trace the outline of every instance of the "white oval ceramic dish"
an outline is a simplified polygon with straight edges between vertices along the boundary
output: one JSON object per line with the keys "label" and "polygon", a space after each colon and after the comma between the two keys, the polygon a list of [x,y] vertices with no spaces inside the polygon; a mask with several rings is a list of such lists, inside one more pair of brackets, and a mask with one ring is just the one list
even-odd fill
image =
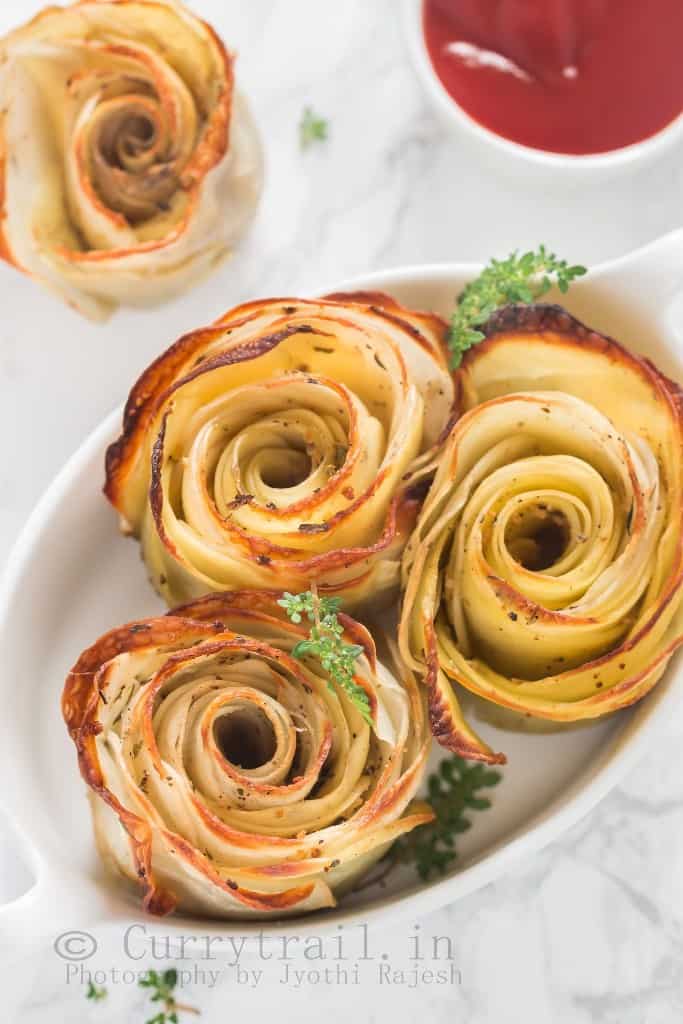
{"label": "white oval ceramic dish", "polygon": [[[65,673],[83,648],[111,626],[163,610],[148,584],[137,546],[119,535],[115,516],[100,493],[104,448],[118,430],[121,412],[116,411],[90,436],[57,477],[33,513],[11,555],[0,596],[0,693],[4,710],[0,727],[0,776],[4,781],[0,799],[17,833],[35,883],[22,897],[0,908],[0,937],[15,946],[20,936],[38,928],[50,933],[103,921],[125,923],[142,920],[140,907],[114,880],[102,875],[94,847],[84,787],[78,775],[74,750],[61,720],[60,697]],[[555,734],[506,733],[485,724],[481,730],[510,757],[492,807],[462,840],[457,871],[427,886],[409,874],[394,876],[385,889],[368,888],[331,912],[288,921],[219,923],[178,917],[145,923],[167,935],[325,934],[341,924],[389,922],[408,915],[416,916],[451,902],[496,878],[523,854],[539,849],[592,808],[646,749],[657,743],[681,701],[681,658],[677,658],[654,691],[636,707],[611,718]],[[624,258],[596,269],[572,289],[566,303],[573,313],[651,357],[664,371],[682,378],[681,349],[669,315],[674,294],[683,288],[683,230]],[[383,289],[406,303],[448,314],[458,291],[478,270],[477,266],[457,264],[399,269],[337,284],[334,289]]]}
{"label": "white oval ceramic dish", "polygon": [[530,175],[551,182],[561,182],[577,188],[588,180],[600,181],[649,164],[683,142],[683,114],[658,132],[640,142],[604,153],[584,155],[561,154],[535,149],[505,138],[486,128],[469,115],[448,93],[435,70],[427,49],[422,23],[423,0],[403,0],[402,15],[404,36],[415,69],[432,104],[444,123],[461,139],[479,148],[483,155],[500,161],[503,168],[517,165],[527,181]]}

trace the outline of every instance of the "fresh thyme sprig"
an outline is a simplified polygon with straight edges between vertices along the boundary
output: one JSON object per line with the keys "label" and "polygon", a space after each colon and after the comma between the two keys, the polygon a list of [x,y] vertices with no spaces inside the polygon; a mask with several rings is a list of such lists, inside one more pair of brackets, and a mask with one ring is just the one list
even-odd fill
{"label": "fresh thyme sprig", "polygon": [[107,990],[105,987],[94,984],[92,980],[89,980],[86,992],[86,999],[91,1000],[94,1002],[98,1002],[104,999],[107,994]]}
{"label": "fresh thyme sprig", "polygon": [[301,149],[305,150],[315,143],[326,141],[328,137],[329,124],[328,120],[316,114],[310,106],[304,108],[299,125],[299,136]]}
{"label": "fresh thyme sprig", "polygon": [[465,352],[486,337],[478,328],[485,323],[497,308],[511,302],[532,303],[548,291],[554,282],[562,293],[566,293],[572,281],[586,273],[586,268],[579,265],[570,266],[566,261],[560,260],[541,244],[536,252],[530,251],[520,255],[516,250],[505,260],[492,259],[479,276],[467,285],[460,295],[456,309],[452,317],[448,341],[451,352],[451,364],[454,369],[458,367]]}
{"label": "fresh thyme sprig", "polygon": [[398,840],[390,850],[388,856],[391,864],[406,863],[413,864],[420,877],[425,881],[436,874],[443,874],[457,857],[456,838],[472,826],[466,811],[486,811],[491,805],[490,799],[480,794],[482,790],[493,787],[499,783],[502,774],[480,763],[469,762],[455,755],[441,762],[437,770],[429,775],[427,783],[428,789],[427,800],[436,815],[434,821],[418,827]]}
{"label": "fresh thyme sprig", "polygon": [[178,1024],[179,1013],[186,1013],[199,1014],[199,1009],[177,1002],[174,993],[178,979],[178,973],[176,969],[172,968],[161,972],[151,969],[146,972],[138,981],[139,987],[150,989],[150,1000],[155,1003],[163,1003],[163,1009],[147,1020],[145,1024]]}
{"label": "fresh thyme sprig", "polygon": [[369,726],[373,726],[369,699],[365,690],[354,681],[354,665],[364,649],[359,645],[346,643],[343,639],[344,628],[336,616],[341,606],[341,598],[318,597],[316,588],[312,587],[310,591],[294,595],[286,592],[278,602],[294,624],[300,624],[305,616],[311,624],[310,637],[300,641],[293,647],[293,657],[300,658],[310,655],[317,657],[328,676],[328,685],[333,692],[336,686],[346,694]]}

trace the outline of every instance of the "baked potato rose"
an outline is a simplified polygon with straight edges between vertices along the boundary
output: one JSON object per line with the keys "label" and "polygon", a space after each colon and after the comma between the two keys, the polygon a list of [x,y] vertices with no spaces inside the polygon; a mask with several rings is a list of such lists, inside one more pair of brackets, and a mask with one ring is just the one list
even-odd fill
{"label": "baked potato rose", "polygon": [[344,599],[347,609],[371,600],[375,606],[398,588],[401,552],[415,520],[419,501],[402,480],[417,458],[424,458],[449,422],[454,392],[443,341],[446,326],[439,318],[406,310],[386,297],[364,293],[317,300],[269,299],[235,308],[214,325],[181,338],[144,373],[132,391],[125,412],[122,436],[108,449],[105,493],[121,514],[124,527],[139,537],[153,584],[169,605],[211,592],[239,588],[306,590],[312,582]]}
{"label": "baked potato rose", "polygon": [[143,889],[145,909],[158,914],[180,911],[220,918],[291,915],[335,905],[337,897],[380,857],[394,838],[433,818],[424,803],[405,812],[421,779],[430,741],[419,692],[408,674],[403,687],[377,659],[373,642],[366,629],[340,614],[346,637],[364,648],[355,665],[354,682],[366,691],[371,711],[372,728],[343,691],[332,687],[316,658],[294,659],[291,649],[308,631],[288,621],[273,594],[243,592],[207,597],[160,618],[132,623],[106,634],[82,654],[67,679],[62,702],[64,717],[77,749],[81,772],[89,788],[97,849],[108,866]]}
{"label": "baked potato rose", "polygon": [[48,7],[26,25],[0,40],[0,256],[52,289],[86,315],[101,320],[118,304],[146,304],[170,298],[210,270],[231,248],[252,217],[261,190],[262,162],[259,139],[244,100],[234,92],[233,59],[212,29],[176,0],[79,0],[67,7]]}
{"label": "baked potato rose", "polygon": [[504,708],[560,723],[594,718],[636,702],[656,684],[682,637],[682,418],[680,389],[648,362],[579,323],[557,306],[505,307],[485,327],[486,340],[466,354],[458,378],[462,414],[437,460],[438,469],[404,558],[404,596],[399,643],[406,663],[424,675],[428,688],[432,728],[440,743],[466,757],[502,761],[465,722],[453,687],[460,686]]}

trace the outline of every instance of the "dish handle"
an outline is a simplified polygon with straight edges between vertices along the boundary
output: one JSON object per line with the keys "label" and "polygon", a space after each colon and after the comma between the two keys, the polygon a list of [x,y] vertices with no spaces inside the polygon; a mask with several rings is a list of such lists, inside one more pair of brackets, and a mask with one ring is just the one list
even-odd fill
{"label": "dish handle", "polygon": [[97,949],[97,943],[91,932],[92,928],[103,921],[102,895],[90,881],[74,875],[55,872],[42,858],[39,863],[33,863],[35,883],[18,898],[0,905],[0,951],[4,964],[24,962],[32,953],[43,952],[49,942],[58,957],[66,962],[78,962],[88,960]]}
{"label": "dish handle", "polygon": [[683,229],[677,229],[636,250],[621,258],[597,267],[590,274],[591,287],[604,282],[609,288],[612,295],[629,305],[633,305],[651,311],[659,306],[663,313],[677,296],[683,294]]}

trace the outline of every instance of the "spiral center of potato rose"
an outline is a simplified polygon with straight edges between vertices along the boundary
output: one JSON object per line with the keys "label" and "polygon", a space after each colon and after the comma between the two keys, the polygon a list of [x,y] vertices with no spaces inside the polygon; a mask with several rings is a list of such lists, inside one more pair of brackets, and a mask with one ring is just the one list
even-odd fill
{"label": "spiral center of potato rose", "polygon": [[[235,432],[232,420],[235,412],[229,407],[199,433],[194,448],[198,459],[190,459],[190,467],[197,465],[207,482],[206,488],[222,517],[237,515],[243,525],[249,517],[252,502],[270,509],[291,506],[323,491],[333,477],[344,465],[351,447],[348,420],[336,394],[319,385],[315,398],[322,407],[311,409],[298,404],[303,382],[294,380],[280,387],[276,396],[285,407],[256,418]],[[370,465],[365,463],[361,472],[347,482],[360,490],[371,484]],[[185,472],[184,508],[190,510],[189,475]],[[255,393],[254,402],[263,401],[263,395]],[[347,505],[351,499],[342,495],[343,503]],[[240,395],[241,402],[245,402],[248,396]],[[311,389],[310,379],[305,385]]]}
{"label": "spiral center of potato rose", "polygon": [[257,708],[242,708],[223,715],[214,722],[214,734],[217,745],[225,759],[237,767],[248,770],[258,768],[270,761],[276,751],[276,740],[272,725],[264,714]]}
{"label": "spiral center of potato rose", "polygon": [[307,451],[294,449],[284,449],[274,453],[270,461],[264,465],[261,474],[261,479],[266,486],[279,489],[299,486],[310,474],[313,467],[312,459]]}
{"label": "spiral center of potato rose", "polygon": [[122,167],[126,166],[128,160],[137,158],[142,151],[149,148],[154,142],[156,134],[156,126],[148,117],[134,115],[123,121],[118,136],[115,140],[113,149],[110,155],[110,162]]}
{"label": "spiral center of potato rose", "polygon": [[178,175],[181,164],[173,155],[171,148],[174,142],[167,137],[155,98],[143,92],[139,95],[120,96],[101,103],[94,116],[91,149],[93,183],[108,208],[126,216],[130,223],[138,223],[164,210],[178,187]]}
{"label": "spiral center of potato rose", "polygon": [[551,567],[559,561],[566,551],[570,538],[570,526],[564,513],[560,510],[550,508],[546,505],[541,504],[523,509],[519,518],[508,523],[505,536],[505,542],[510,555],[526,569],[535,572],[540,572]]}

